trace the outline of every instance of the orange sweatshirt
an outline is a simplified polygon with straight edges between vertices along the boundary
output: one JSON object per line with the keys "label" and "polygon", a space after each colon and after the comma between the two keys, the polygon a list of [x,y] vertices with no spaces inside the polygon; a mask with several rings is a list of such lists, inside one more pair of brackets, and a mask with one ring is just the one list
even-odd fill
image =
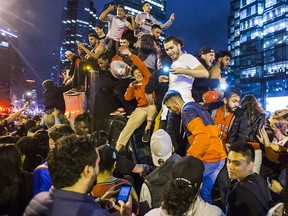
{"label": "orange sweatshirt", "polygon": [[[149,105],[145,92],[145,86],[148,84],[151,74],[147,67],[146,66],[140,59],[139,57],[133,54],[132,53],[130,57],[132,61],[137,67],[141,72],[143,76],[142,85],[140,86],[136,86],[128,87],[125,94],[125,100],[129,101],[135,98],[136,99],[138,104],[136,105],[139,107],[145,107]],[[154,98],[154,94],[153,92],[153,96]]]}

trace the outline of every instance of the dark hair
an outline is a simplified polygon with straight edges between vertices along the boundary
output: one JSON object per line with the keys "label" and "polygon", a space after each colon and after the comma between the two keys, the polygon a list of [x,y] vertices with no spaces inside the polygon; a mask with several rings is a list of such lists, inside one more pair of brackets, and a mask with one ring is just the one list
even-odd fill
{"label": "dark hair", "polygon": [[181,95],[178,91],[174,90],[170,90],[168,91],[167,91],[163,99],[163,102],[164,104],[168,101],[173,97],[177,97],[181,99],[182,101],[183,99]]}
{"label": "dark hair", "polygon": [[39,142],[37,138],[33,137],[24,136],[19,139],[16,144],[20,150],[23,156],[24,155],[25,155],[25,159],[24,159],[22,167],[24,168],[22,169],[29,172],[33,172],[37,166],[38,166],[44,162],[44,157],[42,157],[41,153],[39,146]]}
{"label": "dark hair", "polygon": [[216,58],[216,62],[219,58],[227,56],[231,58],[232,58],[232,55],[230,51],[226,50],[220,50],[217,54],[216,52],[215,60]]}
{"label": "dark hair", "polygon": [[172,44],[178,45],[179,43],[179,42],[178,38],[174,36],[169,36],[171,37],[167,37],[163,42],[163,44],[167,43],[171,41],[174,43]]}
{"label": "dark hair", "polygon": [[178,179],[176,180],[171,180],[165,185],[163,193],[163,201],[162,208],[166,210],[169,215],[177,216],[184,215],[189,209],[191,205],[196,199],[198,191],[198,188],[194,186],[183,180]]}
{"label": "dark hair", "polygon": [[[32,119],[33,120],[37,121],[36,122],[41,120],[40,116],[37,114],[33,116]],[[65,68],[67,67],[66,65]],[[70,65],[69,68],[70,70]]]}
{"label": "dark hair", "polygon": [[36,121],[31,119],[27,120],[27,122],[25,124],[25,128],[27,132],[31,127],[36,127]]}
{"label": "dark hair", "polygon": [[51,176],[52,184],[55,188],[59,189],[70,186],[74,185],[80,178],[85,166],[90,166],[95,167],[96,160],[98,156],[95,144],[94,144],[83,137],[78,137],[75,135],[70,135],[64,137],[60,139],[56,142],[56,148],[49,153],[48,159],[48,163],[49,171]]}
{"label": "dark hair", "polygon": [[283,135],[287,136],[287,134],[286,129],[287,131],[287,126],[285,122],[276,122],[274,125],[276,128],[280,130]]}
{"label": "dark hair", "polygon": [[52,126],[49,130],[48,136],[55,142],[62,137],[66,135],[74,134],[74,131],[73,130],[69,125],[65,124],[60,124]]}
{"label": "dark hair", "polygon": [[147,1],[144,1],[142,5],[142,7],[146,4],[148,3],[149,4],[151,3]]}
{"label": "dark hair", "polygon": [[87,36],[89,37],[93,37],[97,39],[98,40],[99,40],[99,36],[95,33],[91,33]]}
{"label": "dark hair", "polygon": [[122,8],[125,12],[125,9],[123,5],[118,5],[117,8]]}
{"label": "dark hair", "polygon": [[89,124],[90,120],[90,117],[88,113],[83,113],[79,114],[75,117],[74,122],[74,124],[78,124],[80,122],[85,121],[83,122],[88,122]]}
{"label": "dark hair", "polygon": [[121,37],[120,40],[127,40],[129,43],[129,35],[128,34],[124,32]]}
{"label": "dark hair", "polygon": [[104,25],[99,23],[97,24],[96,24],[95,28],[98,27],[96,28],[104,29]]}
{"label": "dark hair", "polygon": [[138,70],[142,73],[139,68],[135,65],[133,67],[132,65],[131,72],[132,76],[134,76],[134,72],[137,70]]}
{"label": "dark hair", "polygon": [[157,24],[153,24],[151,28],[151,30],[158,29],[162,30],[160,29],[162,29],[160,25]]}
{"label": "dark hair", "polygon": [[16,144],[20,150],[22,154],[27,156],[30,155],[34,155],[38,153],[38,147],[39,143],[37,139],[33,137],[25,136],[24,136],[20,138],[19,139]]}
{"label": "dark hair", "polygon": [[241,89],[237,87],[231,87],[227,88],[224,92],[224,96],[223,97],[227,99],[228,99],[233,95],[235,94],[239,96],[240,98],[241,96]]}
{"label": "dark hair", "polygon": [[232,144],[231,143],[229,152],[232,151],[242,154],[246,159],[249,162],[247,163],[252,162],[255,160],[255,151],[253,147],[251,146],[253,145],[245,144]]}
{"label": "dark hair", "polygon": [[99,55],[98,60],[101,59],[105,61],[107,60],[110,65],[111,61],[111,58],[107,53],[103,53]]}
{"label": "dark hair", "polygon": [[46,159],[50,150],[49,145],[49,139],[48,132],[46,130],[40,129],[42,130],[38,130],[33,137],[34,137],[38,140],[39,144],[39,148],[40,156],[41,154],[43,158]]}
{"label": "dark hair", "polygon": [[259,103],[254,95],[245,95],[241,102],[241,107],[246,113],[248,120],[251,123],[249,124],[253,124],[256,120],[260,113],[265,113],[263,109]]}
{"label": "dark hair", "polygon": [[21,171],[21,154],[18,148],[13,144],[0,144],[0,189],[1,187],[0,194],[0,208],[1,214],[10,215],[22,215],[31,198],[32,194],[31,187],[31,175],[26,172]]}

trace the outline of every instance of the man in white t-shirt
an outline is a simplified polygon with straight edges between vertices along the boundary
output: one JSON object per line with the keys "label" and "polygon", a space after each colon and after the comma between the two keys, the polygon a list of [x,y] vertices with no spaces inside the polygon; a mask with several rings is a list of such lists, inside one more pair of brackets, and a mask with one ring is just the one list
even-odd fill
{"label": "man in white t-shirt", "polygon": [[[113,15],[108,13],[112,11],[113,11],[115,7],[115,5],[109,5],[109,7],[101,13],[100,18],[99,16],[100,21],[104,22],[108,22],[108,31],[107,36],[105,41],[107,50],[112,49],[116,50],[116,44],[120,39],[123,33],[126,29],[127,28],[130,30],[134,31],[135,29],[135,23],[133,15],[129,14],[125,14],[125,11],[123,6],[118,4],[117,9],[117,15]],[[127,16],[131,18],[131,23],[126,20]],[[110,56],[114,56],[115,52],[113,55]]]}
{"label": "man in white t-shirt", "polygon": [[[179,92],[183,98],[184,102],[189,102],[194,101],[191,91],[193,85],[194,78],[207,78],[209,75],[208,71],[205,68],[197,59],[197,58],[190,54],[184,54],[181,49],[181,45],[176,37],[172,36],[165,39],[163,43],[165,51],[169,55],[173,62],[170,69],[169,78],[169,90],[175,90]],[[181,118],[175,114],[172,113],[168,115],[166,132],[167,131],[172,139],[173,145],[175,149],[175,152],[182,156],[186,155],[185,154],[185,143],[182,143],[182,139],[180,137],[180,124]],[[168,110],[162,112],[167,115]]]}

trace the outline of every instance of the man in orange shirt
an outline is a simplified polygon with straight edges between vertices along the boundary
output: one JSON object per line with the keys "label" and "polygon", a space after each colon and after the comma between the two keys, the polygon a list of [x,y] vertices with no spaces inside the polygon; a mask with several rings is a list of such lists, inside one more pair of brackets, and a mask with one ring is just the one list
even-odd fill
{"label": "man in orange shirt", "polygon": [[119,152],[122,147],[126,145],[134,131],[139,127],[140,127],[143,122],[147,120],[147,123],[145,128],[145,132],[142,138],[142,142],[148,142],[150,139],[151,127],[154,120],[157,115],[157,109],[155,104],[149,104],[145,92],[145,87],[148,83],[151,75],[150,72],[144,63],[135,55],[131,53],[127,47],[120,47],[119,49],[120,53],[124,54],[129,56],[135,65],[132,69],[132,74],[136,81],[131,82],[125,93],[125,100],[130,101],[135,98],[137,101],[137,107],[134,111],[130,116],[128,121],[126,125],[120,134],[116,146],[116,148]]}
{"label": "man in orange shirt", "polygon": [[164,96],[163,103],[166,105],[170,112],[173,112],[177,114],[181,114],[181,119],[183,123],[185,132],[189,142],[190,146],[187,151],[187,156],[191,156],[195,157],[199,159],[204,162],[205,170],[203,176],[203,184],[201,192],[201,196],[203,200],[211,204],[211,192],[219,172],[223,167],[225,163],[226,154],[224,146],[219,138],[220,132],[217,126],[209,114],[205,109],[205,107],[197,103],[193,102],[189,102],[185,103],[181,95],[178,91],[173,90],[169,90]]}
{"label": "man in orange shirt", "polygon": [[230,144],[245,144],[247,141],[248,135],[251,129],[247,118],[244,112],[239,106],[241,94],[241,90],[235,87],[231,87],[233,88],[226,89],[224,93],[223,103],[219,103],[219,107],[216,109],[211,111],[212,113],[212,117],[214,121],[218,126],[221,132],[221,139],[228,152]]}

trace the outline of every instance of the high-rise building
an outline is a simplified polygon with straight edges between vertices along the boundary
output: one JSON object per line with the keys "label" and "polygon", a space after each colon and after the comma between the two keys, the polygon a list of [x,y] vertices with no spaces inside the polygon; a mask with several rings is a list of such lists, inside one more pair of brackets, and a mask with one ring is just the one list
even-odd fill
{"label": "high-rise building", "polygon": [[13,102],[21,99],[25,91],[25,86],[22,84],[25,83],[25,79],[24,66],[18,53],[18,36],[13,32],[9,30],[5,30],[0,28],[0,107],[9,107]]}
{"label": "high-rise building", "polygon": [[229,20],[228,35],[228,44],[229,48],[232,52],[233,58],[231,64],[231,69],[234,73],[236,82],[240,84],[244,94],[254,94],[262,103],[268,111],[272,111],[276,109],[287,108],[288,92],[288,13],[288,0],[231,0],[231,8]]}
{"label": "high-rise building", "polygon": [[[65,65],[69,64],[67,59],[65,59],[64,52],[68,50],[73,51],[76,55],[78,52],[76,42],[80,42],[88,45],[88,37],[89,33],[94,32],[94,28],[97,20],[96,11],[93,0],[67,0],[67,6],[64,7],[62,14],[61,40],[60,55],[61,62],[60,65],[60,71],[62,71]],[[52,74],[58,78],[59,74]]]}

